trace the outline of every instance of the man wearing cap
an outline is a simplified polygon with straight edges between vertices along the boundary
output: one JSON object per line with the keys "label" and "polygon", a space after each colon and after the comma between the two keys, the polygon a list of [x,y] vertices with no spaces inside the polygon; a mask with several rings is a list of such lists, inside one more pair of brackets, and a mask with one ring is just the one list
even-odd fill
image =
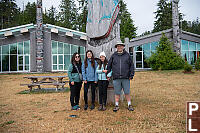
{"label": "man wearing cap", "polygon": [[129,111],[133,111],[134,109],[131,104],[130,89],[130,80],[132,80],[134,75],[134,65],[131,57],[128,52],[124,49],[125,45],[120,41],[116,43],[115,48],[117,48],[117,51],[113,53],[108,63],[107,70],[108,68],[108,74],[112,69],[113,83],[115,94],[115,106],[113,110],[115,112],[117,112],[119,109],[119,101],[122,88],[123,89],[126,99],[128,103],[128,109]]}

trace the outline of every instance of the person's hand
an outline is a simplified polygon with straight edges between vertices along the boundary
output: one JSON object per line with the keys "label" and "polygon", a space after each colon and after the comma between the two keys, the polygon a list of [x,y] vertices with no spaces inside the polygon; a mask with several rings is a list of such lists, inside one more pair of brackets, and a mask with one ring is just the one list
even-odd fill
{"label": "person's hand", "polygon": [[71,82],[71,85],[74,85],[74,82]]}
{"label": "person's hand", "polygon": [[107,73],[108,70],[104,70],[101,72]]}
{"label": "person's hand", "polygon": [[84,81],[84,83],[87,83],[87,81]]}
{"label": "person's hand", "polygon": [[109,77],[107,77],[108,82],[111,78]]}
{"label": "person's hand", "polygon": [[94,83],[97,84],[96,80]]}
{"label": "person's hand", "polygon": [[134,79],[130,77],[129,80],[130,80]]}

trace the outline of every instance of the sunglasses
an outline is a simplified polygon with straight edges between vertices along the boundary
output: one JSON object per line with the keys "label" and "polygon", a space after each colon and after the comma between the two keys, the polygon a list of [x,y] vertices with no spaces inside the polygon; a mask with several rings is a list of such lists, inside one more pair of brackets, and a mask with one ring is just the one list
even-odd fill
{"label": "sunglasses", "polygon": [[80,58],[80,56],[75,56],[75,58]]}

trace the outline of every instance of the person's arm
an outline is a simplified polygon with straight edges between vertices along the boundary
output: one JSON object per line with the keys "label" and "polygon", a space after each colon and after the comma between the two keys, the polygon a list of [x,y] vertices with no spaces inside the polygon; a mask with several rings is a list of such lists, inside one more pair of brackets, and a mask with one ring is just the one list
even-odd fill
{"label": "person's arm", "polygon": [[129,58],[130,70],[130,74],[129,78],[132,79],[133,79],[134,73],[135,75],[135,70],[133,61],[130,55],[129,54]]}
{"label": "person's arm", "polygon": [[96,73],[102,73],[102,70],[98,69],[100,68],[99,64],[98,67],[96,69]]}
{"label": "person's arm", "polygon": [[112,75],[112,69],[107,75],[108,78],[109,76],[109,79]]}
{"label": "person's arm", "polygon": [[72,73],[71,73],[73,69],[73,65],[71,64],[70,63],[68,70],[68,76],[70,81],[73,82],[74,80],[72,77]]}
{"label": "person's arm", "polygon": [[82,66],[82,71],[83,81],[86,81],[87,80],[86,71],[85,65],[83,61]]}
{"label": "person's arm", "polygon": [[97,70],[97,66],[98,66],[97,62],[95,60],[95,80],[96,84],[98,80],[98,75],[96,71]]}
{"label": "person's arm", "polygon": [[113,55],[112,57],[111,55],[111,59],[110,57],[107,67],[107,71],[108,69],[107,73],[111,72],[112,68]]}

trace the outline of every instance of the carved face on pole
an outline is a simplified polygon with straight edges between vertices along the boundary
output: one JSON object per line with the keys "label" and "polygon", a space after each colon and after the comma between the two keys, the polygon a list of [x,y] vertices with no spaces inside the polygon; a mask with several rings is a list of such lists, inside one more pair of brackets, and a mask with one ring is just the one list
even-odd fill
{"label": "carved face on pole", "polygon": [[88,0],[88,11],[87,24],[86,29],[88,37],[93,38],[105,37],[108,36],[111,30],[117,16],[119,11],[119,1],[121,0]]}

